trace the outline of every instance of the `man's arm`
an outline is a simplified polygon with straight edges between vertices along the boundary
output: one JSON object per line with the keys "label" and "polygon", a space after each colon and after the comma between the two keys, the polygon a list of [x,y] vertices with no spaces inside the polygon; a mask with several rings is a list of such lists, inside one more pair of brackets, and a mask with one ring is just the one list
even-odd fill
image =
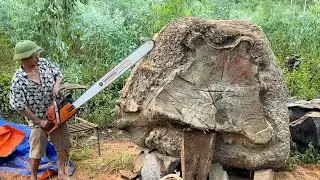
{"label": "man's arm", "polygon": [[31,120],[37,125],[43,128],[48,128],[49,126],[48,120],[43,120],[39,118],[35,115],[32,112],[29,108],[25,108],[24,110],[20,110],[19,112],[24,115],[24,116],[30,120]]}
{"label": "man's arm", "polygon": [[56,86],[60,87],[62,82],[62,77],[56,77],[56,81],[54,86]]}
{"label": "man's arm", "polygon": [[47,60],[45,60],[45,61],[47,65],[51,70],[55,79],[55,83],[53,89],[53,95],[54,97],[58,97],[59,98],[60,96],[59,91],[60,93],[61,82],[62,84],[63,76],[61,70],[57,67],[51,62]]}
{"label": "man's arm", "polygon": [[62,77],[56,77],[56,79],[53,90],[53,96],[54,96],[59,98],[60,97],[60,93],[59,95],[62,79]]}

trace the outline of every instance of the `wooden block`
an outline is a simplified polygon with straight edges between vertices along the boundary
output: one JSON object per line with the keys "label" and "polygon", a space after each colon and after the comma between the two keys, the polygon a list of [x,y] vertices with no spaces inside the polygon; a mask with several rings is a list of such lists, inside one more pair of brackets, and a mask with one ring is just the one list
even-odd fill
{"label": "wooden block", "polygon": [[184,131],[183,136],[183,141],[181,151],[181,160],[182,176],[183,180],[203,180],[207,179],[208,173],[212,163],[212,159],[215,139],[215,133],[211,132],[204,133],[203,131]]}
{"label": "wooden block", "polygon": [[267,169],[265,170],[259,170],[254,172],[254,180],[273,180],[274,172],[272,169]]}

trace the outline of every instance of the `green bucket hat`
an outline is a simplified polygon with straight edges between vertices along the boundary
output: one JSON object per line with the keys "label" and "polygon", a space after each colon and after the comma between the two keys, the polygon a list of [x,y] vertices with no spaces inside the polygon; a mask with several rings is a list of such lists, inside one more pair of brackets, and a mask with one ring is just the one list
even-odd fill
{"label": "green bucket hat", "polygon": [[18,42],[16,46],[15,47],[15,53],[13,59],[14,60],[19,60],[30,57],[31,56],[36,54],[40,54],[43,50],[42,48],[37,45],[33,41],[27,40],[22,41]]}

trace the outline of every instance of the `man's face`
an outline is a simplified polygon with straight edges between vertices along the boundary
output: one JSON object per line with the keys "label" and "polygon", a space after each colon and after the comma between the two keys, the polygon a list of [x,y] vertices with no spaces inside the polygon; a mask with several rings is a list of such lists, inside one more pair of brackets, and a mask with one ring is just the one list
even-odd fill
{"label": "man's face", "polygon": [[25,65],[30,66],[37,66],[38,64],[39,59],[39,55],[33,55],[28,58],[22,59],[22,61]]}

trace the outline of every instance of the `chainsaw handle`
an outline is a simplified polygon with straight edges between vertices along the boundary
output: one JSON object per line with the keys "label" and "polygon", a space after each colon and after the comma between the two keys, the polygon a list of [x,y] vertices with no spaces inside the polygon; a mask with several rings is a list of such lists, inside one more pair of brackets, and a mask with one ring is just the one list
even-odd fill
{"label": "chainsaw handle", "polygon": [[51,121],[48,120],[49,127],[43,129],[49,134],[50,133],[55,129],[56,129],[55,126],[55,124]]}
{"label": "chainsaw handle", "polygon": [[58,122],[56,115],[55,106],[56,105],[52,104],[47,112],[48,121],[52,123],[54,125],[48,129],[44,130],[49,134],[56,129],[63,123],[70,119],[71,118],[76,114],[77,110],[72,104],[68,103],[59,108],[59,105],[57,105],[59,110],[58,113],[58,114],[60,118],[60,122]]}
{"label": "chainsaw handle", "polygon": [[49,128],[48,128],[44,130],[48,133],[46,134],[50,134],[53,131],[59,127],[58,120],[57,122],[56,115],[55,104],[52,104],[49,108],[47,112],[47,118],[48,122],[52,124]]}

